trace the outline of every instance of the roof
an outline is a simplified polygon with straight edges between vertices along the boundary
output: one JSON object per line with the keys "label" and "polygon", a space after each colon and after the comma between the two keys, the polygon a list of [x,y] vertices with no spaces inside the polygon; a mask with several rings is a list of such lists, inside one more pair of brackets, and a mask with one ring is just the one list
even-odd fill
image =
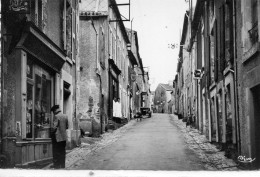
{"label": "roof", "polygon": [[203,4],[205,0],[198,0],[195,7],[194,15],[191,26],[192,30],[192,33],[190,43],[191,41],[190,47],[192,47],[194,42],[194,39],[197,33],[197,32],[200,22],[201,15],[203,14],[203,6],[204,8]]}
{"label": "roof", "polygon": [[121,15],[116,2],[115,0],[110,0],[111,4],[110,3],[111,8],[115,11],[116,17],[118,21],[119,25],[120,28],[124,39],[126,43],[130,43],[130,41],[127,34],[126,29],[122,20]]}
{"label": "roof", "polygon": [[186,12],[184,16],[183,29],[181,39],[180,45],[184,45],[187,34],[188,26],[188,17],[190,13],[188,12],[190,11],[186,11]]}
{"label": "roof", "polygon": [[158,84],[161,85],[166,91],[170,91],[174,90],[173,86],[172,86],[168,84]]}

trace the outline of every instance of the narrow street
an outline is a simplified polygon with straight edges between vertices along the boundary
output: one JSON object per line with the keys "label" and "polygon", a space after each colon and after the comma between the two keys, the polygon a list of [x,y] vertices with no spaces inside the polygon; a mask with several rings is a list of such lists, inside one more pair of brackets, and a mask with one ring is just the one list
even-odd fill
{"label": "narrow street", "polygon": [[205,170],[205,169],[201,161],[195,153],[191,150],[188,147],[184,140],[184,136],[173,122],[168,114],[155,114],[150,118],[144,119],[140,122],[136,122],[123,133],[121,137],[119,137],[117,141],[103,148],[100,148],[94,152],[89,153],[89,154],[69,167],[67,167],[68,169],[95,170]]}

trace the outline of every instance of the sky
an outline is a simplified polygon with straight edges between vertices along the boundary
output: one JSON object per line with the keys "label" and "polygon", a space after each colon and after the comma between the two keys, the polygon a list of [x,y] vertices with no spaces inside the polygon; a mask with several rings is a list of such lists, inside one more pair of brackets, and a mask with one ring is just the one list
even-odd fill
{"label": "sky", "polygon": [[[180,42],[181,33],[185,11],[189,9],[189,3],[186,3],[185,0],[131,0],[131,9],[130,18],[132,21],[132,26],[133,30],[137,31],[139,46],[139,52],[143,62],[143,67],[149,67],[151,91],[155,90],[159,83],[167,83],[171,80],[174,80],[176,73],[179,49],[179,48],[173,49],[169,48],[169,44],[179,44]],[[128,17],[127,11],[123,8],[119,8],[123,15]],[[131,28],[131,22],[125,22],[125,26],[128,28]],[[128,0],[117,0],[117,3],[128,2]]]}

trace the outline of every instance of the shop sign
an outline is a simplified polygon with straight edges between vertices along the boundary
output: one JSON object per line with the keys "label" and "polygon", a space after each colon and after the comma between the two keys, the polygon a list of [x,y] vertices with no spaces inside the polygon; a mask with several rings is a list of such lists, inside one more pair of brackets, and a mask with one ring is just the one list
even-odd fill
{"label": "shop sign", "polygon": [[198,69],[194,71],[194,79],[201,79],[202,75],[202,71],[199,69]]}
{"label": "shop sign", "polygon": [[19,13],[17,14],[23,13],[27,14],[30,13],[30,0],[7,0],[9,1],[8,6],[8,12],[11,13]]}

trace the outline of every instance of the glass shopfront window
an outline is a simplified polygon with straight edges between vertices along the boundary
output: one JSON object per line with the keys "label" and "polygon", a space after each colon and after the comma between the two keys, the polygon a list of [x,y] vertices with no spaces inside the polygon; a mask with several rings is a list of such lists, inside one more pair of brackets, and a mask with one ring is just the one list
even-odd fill
{"label": "glass shopfront window", "polygon": [[39,66],[35,64],[29,59],[27,62],[27,104],[26,127],[26,138],[50,138],[50,129],[51,113],[50,109],[52,104],[51,102],[52,82],[53,77],[49,72]]}

